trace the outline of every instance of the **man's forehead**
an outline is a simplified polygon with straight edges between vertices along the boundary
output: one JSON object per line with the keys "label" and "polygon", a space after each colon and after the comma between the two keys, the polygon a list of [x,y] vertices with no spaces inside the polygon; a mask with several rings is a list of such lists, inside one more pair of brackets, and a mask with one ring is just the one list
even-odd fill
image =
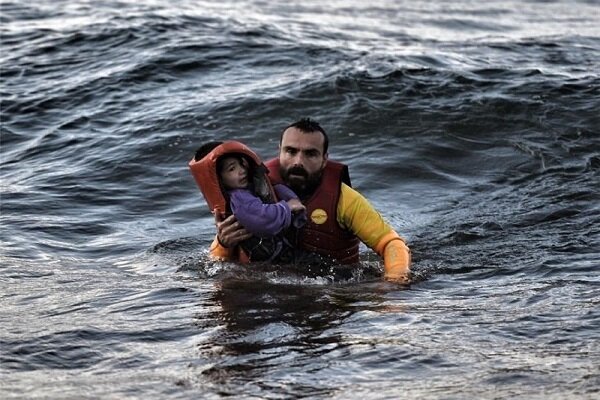
{"label": "man's forehead", "polygon": [[304,132],[296,128],[291,127],[284,132],[281,147],[293,147],[302,150],[310,150],[314,149],[322,151],[324,146],[324,137],[322,133],[318,131],[308,132]]}

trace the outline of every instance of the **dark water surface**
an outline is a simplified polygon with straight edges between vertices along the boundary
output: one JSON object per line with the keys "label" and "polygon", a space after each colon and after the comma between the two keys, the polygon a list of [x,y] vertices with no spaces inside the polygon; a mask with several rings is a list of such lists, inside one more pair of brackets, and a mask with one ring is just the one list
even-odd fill
{"label": "dark water surface", "polygon": [[[600,200],[600,4],[596,1],[301,1],[68,1],[0,1],[1,210],[0,297],[0,398],[232,398],[441,399],[485,398],[590,399],[600,395],[600,361]],[[365,247],[363,269],[309,271],[258,265],[251,269],[209,261],[206,250],[215,232],[213,221],[186,167],[196,147],[207,140],[230,138],[246,141],[266,159],[275,155],[280,130],[303,115],[318,119],[330,133],[330,157],[350,164],[354,184],[407,240],[413,250],[415,278],[409,288],[381,282],[381,264]]]}

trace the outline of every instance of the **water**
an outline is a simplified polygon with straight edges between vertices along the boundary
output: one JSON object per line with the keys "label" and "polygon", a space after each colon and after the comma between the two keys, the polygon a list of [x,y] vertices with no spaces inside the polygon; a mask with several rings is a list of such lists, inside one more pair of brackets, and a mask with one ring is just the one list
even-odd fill
{"label": "water", "polygon": [[[600,389],[599,310],[600,202],[600,51],[599,4],[595,1],[397,1],[271,2],[135,1],[103,2],[45,0],[37,2],[0,2],[1,141],[0,388],[1,398],[335,398],[339,399],[594,398]],[[364,248],[362,269],[307,271],[261,265],[250,268],[209,261],[206,249],[215,232],[213,221],[186,167],[196,147],[208,140],[233,138],[247,142],[265,159],[275,156],[280,129],[304,115],[318,119],[331,135],[330,157],[350,164],[353,183],[412,246],[415,276],[409,288],[381,282],[381,263]]]}

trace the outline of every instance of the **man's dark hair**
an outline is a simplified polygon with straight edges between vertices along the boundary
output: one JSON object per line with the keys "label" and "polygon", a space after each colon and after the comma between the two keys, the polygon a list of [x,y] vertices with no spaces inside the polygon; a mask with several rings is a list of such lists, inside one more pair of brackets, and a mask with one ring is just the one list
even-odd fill
{"label": "man's dark hair", "polygon": [[286,127],[282,132],[280,138],[280,145],[281,145],[284,132],[289,128],[295,128],[305,133],[320,132],[323,134],[324,139],[323,150],[323,154],[326,154],[328,150],[328,144],[329,142],[328,137],[325,131],[318,122],[313,120],[309,118],[303,118]]}
{"label": "man's dark hair", "polygon": [[194,158],[195,161],[199,161],[203,158],[215,148],[223,143],[224,142],[218,141],[214,141],[206,143],[199,148],[196,151]]}

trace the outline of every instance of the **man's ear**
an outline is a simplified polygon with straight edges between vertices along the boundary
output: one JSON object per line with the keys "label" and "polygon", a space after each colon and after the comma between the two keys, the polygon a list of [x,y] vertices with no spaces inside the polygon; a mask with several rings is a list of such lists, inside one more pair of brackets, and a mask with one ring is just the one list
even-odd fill
{"label": "man's ear", "polygon": [[321,168],[322,169],[324,168],[327,162],[328,158],[328,153],[325,153],[323,156],[323,160]]}

